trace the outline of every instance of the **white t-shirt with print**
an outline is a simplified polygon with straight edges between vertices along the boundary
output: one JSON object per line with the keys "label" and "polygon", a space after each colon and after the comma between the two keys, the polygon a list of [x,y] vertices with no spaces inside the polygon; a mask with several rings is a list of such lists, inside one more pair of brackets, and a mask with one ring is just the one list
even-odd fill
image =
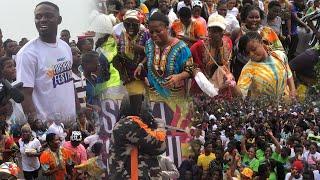
{"label": "white t-shirt with print", "polygon": [[26,155],[25,151],[27,150],[27,151],[31,149],[35,150],[38,152],[39,152],[41,148],[41,144],[39,140],[36,138],[35,138],[31,141],[27,142],[29,143],[24,143],[20,137],[19,141],[20,151],[22,159],[22,167],[23,171],[25,171],[29,172],[37,170],[40,168],[40,164],[39,159],[38,157],[30,157]]}
{"label": "white t-shirt with print", "polygon": [[72,55],[71,50],[68,44],[57,38],[57,43],[53,44],[46,43],[40,40],[40,38],[36,38],[27,43],[18,53],[16,61],[17,75],[17,82],[24,82],[23,87],[29,87],[33,88],[32,100],[35,106],[38,118],[45,121],[55,114],[61,115],[62,120],[69,120],[75,118],[76,113],[74,88],[72,76]]}

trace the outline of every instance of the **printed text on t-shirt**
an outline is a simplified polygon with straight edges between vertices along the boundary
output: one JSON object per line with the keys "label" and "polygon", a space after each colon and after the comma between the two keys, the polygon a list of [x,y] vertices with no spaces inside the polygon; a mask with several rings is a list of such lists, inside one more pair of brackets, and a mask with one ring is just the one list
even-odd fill
{"label": "printed text on t-shirt", "polygon": [[61,85],[68,82],[72,81],[72,62],[70,61],[66,61],[59,63],[55,65],[54,64],[53,70],[54,68],[54,75],[52,79],[53,81],[53,87],[55,88],[59,85]]}

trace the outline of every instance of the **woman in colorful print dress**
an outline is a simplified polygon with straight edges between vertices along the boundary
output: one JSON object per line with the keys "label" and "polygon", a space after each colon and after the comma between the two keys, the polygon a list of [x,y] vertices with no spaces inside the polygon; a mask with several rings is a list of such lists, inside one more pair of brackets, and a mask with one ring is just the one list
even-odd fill
{"label": "woman in colorful print dress", "polygon": [[292,78],[292,72],[288,66],[288,62],[286,57],[282,51],[273,51],[264,44],[261,36],[256,32],[249,32],[239,40],[239,51],[246,55],[250,59],[247,64],[243,68],[237,84],[239,90],[244,97],[249,96],[252,98],[260,97],[265,95],[273,97],[277,100],[282,99],[285,95],[289,95],[289,88],[292,89],[290,85],[288,80]]}
{"label": "woman in colorful print dress", "polygon": [[[231,98],[232,96],[231,88],[224,85],[231,80],[227,79],[227,78],[230,73],[230,62],[232,55],[232,42],[229,37],[225,36],[224,33],[226,26],[225,20],[223,16],[214,14],[209,17],[208,28],[209,36],[207,40],[200,40],[192,46],[190,50],[191,50],[194,62],[201,70],[205,75],[214,85],[219,91],[220,98],[226,99],[227,98]],[[202,94],[202,92],[197,84],[193,81],[191,88],[191,94]],[[234,86],[236,81],[233,81]]]}
{"label": "woman in colorful print dress", "polygon": [[[167,17],[161,13],[157,12],[150,17],[149,22],[149,30],[152,38],[147,41],[145,50],[146,54],[146,58],[143,63],[146,62],[147,72],[148,70],[147,77],[148,83],[152,89],[163,98],[168,98],[177,95],[181,97],[185,96],[185,80],[192,76],[193,70],[193,62],[192,58],[191,53],[186,43],[176,38],[169,36],[168,25],[169,27],[169,21]],[[142,68],[140,65],[136,70],[135,75],[140,75]]]}

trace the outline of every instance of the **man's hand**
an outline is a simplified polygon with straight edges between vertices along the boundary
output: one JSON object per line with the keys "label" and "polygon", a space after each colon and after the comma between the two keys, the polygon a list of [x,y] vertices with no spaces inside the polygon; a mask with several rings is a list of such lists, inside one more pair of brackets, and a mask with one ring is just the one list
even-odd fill
{"label": "man's hand", "polygon": [[137,80],[139,75],[140,76],[142,69],[142,67],[141,66],[137,66],[137,67],[134,72],[134,76]]}
{"label": "man's hand", "polygon": [[26,115],[28,119],[28,122],[31,121],[31,122],[37,119],[37,115],[35,106],[32,99],[33,89],[34,88],[29,88],[23,87],[21,91],[22,92],[24,96],[24,100],[21,104],[23,108],[24,112]]}

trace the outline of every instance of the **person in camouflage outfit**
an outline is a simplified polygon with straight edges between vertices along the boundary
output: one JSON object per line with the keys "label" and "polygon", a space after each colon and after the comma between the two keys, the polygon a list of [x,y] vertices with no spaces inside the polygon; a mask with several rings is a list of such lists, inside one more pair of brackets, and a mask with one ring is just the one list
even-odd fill
{"label": "person in camouflage outfit", "polygon": [[111,140],[109,163],[110,170],[110,174],[109,178],[113,180],[131,179],[132,180],[161,179],[161,171],[157,157],[165,152],[166,148],[166,142],[165,144],[166,134],[164,127],[164,123],[154,119],[151,114],[148,102],[145,100],[143,95],[132,95],[129,97],[125,97],[122,102],[120,112],[120,120],[115,125],[112,133]]}

